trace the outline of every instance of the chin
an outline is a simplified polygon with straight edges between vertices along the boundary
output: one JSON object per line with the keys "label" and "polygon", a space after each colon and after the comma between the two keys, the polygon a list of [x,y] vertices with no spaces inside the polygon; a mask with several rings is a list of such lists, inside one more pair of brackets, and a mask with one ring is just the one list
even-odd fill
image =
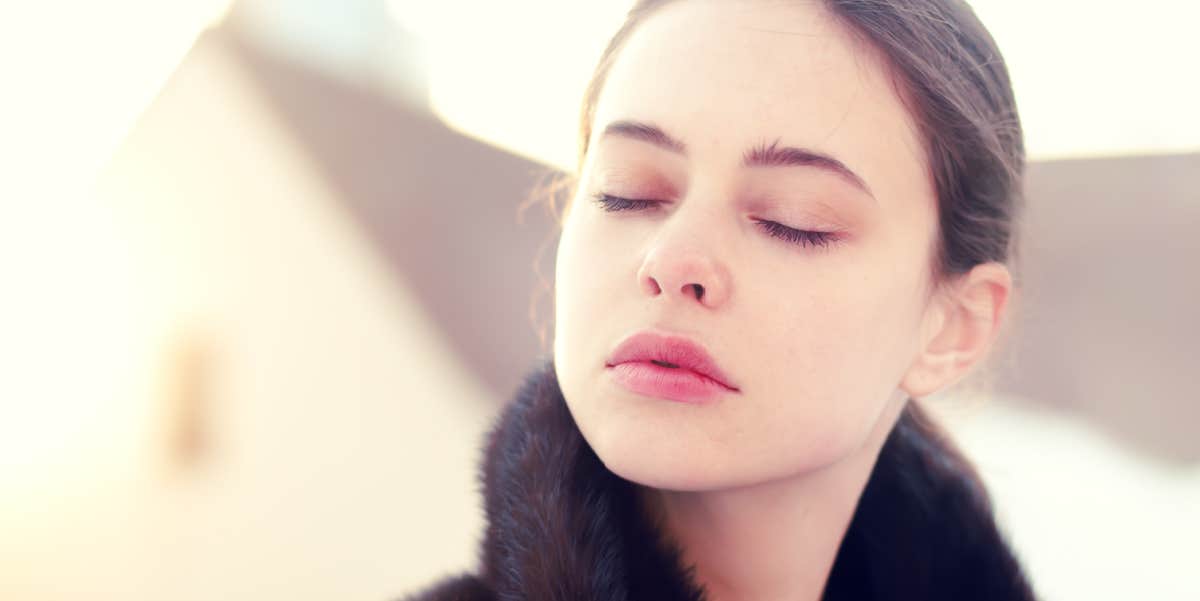
{"label": "chin", "polygon": [[675,462],[639,460],[622,457],[615,460],[611,459],[606,460],[604,456],[600,455],[601,460],[610,471],[628,481],[651,488],[678,491],[702,491],[723,487],[718,479],[714,479],[714,474],[708,473],[694,465],[679,465]]}
{"label": "chin", "polygon": [[722,488],[730,485],[718,465],[708,459],[710,452],[697,452],[694,445],[664,444],[660,432],[634,432],[626,429],[619,432],[599,433],[585,439],[607,469],[623,479],[651,488],[680,491],[698,491]]}

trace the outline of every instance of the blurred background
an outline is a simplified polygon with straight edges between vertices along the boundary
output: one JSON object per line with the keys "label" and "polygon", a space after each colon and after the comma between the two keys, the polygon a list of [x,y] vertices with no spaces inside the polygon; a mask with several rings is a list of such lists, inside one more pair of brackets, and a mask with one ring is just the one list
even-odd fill
{"label": "blurred background", "polygon": [[[578,103],[594,62],[629,1],[220,0],[71,2],[8,3],[0,13],[0,207],[0,600],[120,599],[127,601],[392,599],[473,564],[482,525],[475,476],[481,434],[535,359],[549,350],[555,219],[530,197],[574,162]],[[1200,404],[1200,317],[1200,84],[1195,26],[1200,10],[1182,2],[1105,3],[980,0],[973,3],[1009,61],[1031,154],[1020,293],[1009,340],[996,352],[990,388],[951,390],[930,400],[989,482],[1001,523],[1045,599],[1200,599]]]}

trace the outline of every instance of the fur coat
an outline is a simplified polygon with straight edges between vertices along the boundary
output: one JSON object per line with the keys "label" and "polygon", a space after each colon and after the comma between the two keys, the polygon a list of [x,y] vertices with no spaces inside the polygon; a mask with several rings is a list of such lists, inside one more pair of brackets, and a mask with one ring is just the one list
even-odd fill
{"label": "fur coat", "polygon": [[[607,470],[583,439],[566,406],[550,360],[542,359],[498,418],[485,443],[481,474],[487,524],[480,549],[478,573],[443,578],[407,600],[412,601],[554,600],[559,601],[701,601],[706,597],[681,562],[678,548],[666,546],[638,509],[634,485]],[[823,600],[1033,600],[1034,596],[1019,564],[995,523],[987,492],[981,488],[971,466],[911,402],[884,444],[834,561],[823,595]]]}

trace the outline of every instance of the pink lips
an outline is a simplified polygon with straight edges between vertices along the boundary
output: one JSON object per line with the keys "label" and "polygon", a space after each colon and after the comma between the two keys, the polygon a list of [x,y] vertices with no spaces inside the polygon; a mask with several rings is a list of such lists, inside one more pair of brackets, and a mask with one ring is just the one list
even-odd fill
{"label": "pink lips", "polygon": [[644,330],[627,338],[612,352],[605,364],[619,384],[635,393],[682,402],[704,402],[723,394],[739,391],[703,347],[682,336],[668,335]]}

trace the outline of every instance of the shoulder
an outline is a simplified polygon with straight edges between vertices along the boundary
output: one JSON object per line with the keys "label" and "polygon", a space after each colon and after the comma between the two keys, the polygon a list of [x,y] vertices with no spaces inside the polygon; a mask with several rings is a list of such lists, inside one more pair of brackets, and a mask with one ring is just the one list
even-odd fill
{"label": "shoulder", "polygon": [[493,601],[496,597],[495,593],[479,577],[469,574],[462,574],[455,576],[447,577],[430,585],[423,590],[403,598],[401,601]]}
{"label": "shoulder", "polygon": [[971,599],[981,601],[1032,601],[1035,594],[1004,533],[996,523],[990,496],[970,460],[957,447],[950,436],[915,404],[901,418],[885,444],[859,502],[829,579],[832,592],[826,599]]}

